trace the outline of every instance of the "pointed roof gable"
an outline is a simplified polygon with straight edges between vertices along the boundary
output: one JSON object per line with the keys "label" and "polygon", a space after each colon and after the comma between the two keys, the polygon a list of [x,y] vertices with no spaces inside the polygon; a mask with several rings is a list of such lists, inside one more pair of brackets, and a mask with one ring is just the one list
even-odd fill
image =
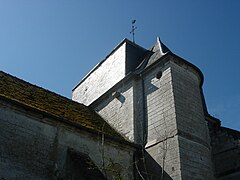
{"label": "pointed roof gable", "polygon": [[166,47],[168,46],[166,46],[161,42],[159,37],[157,37],[157,41],[153,47],[148,51],[145,53],[145,57],[142,60],[142,61],[136,69],[135,73],[140,73],[141,71],[149,66],[160,59],[160,58],[164,56],[170,52],[172,52]]}
{"label": "pointed roof gable", "polygon": [[169,48],[162,43],[159,37],[157,37],[157,41],[153,47],[152,46],[152,51],[155,52],[159,51],[161,55],[163,55],[169,52],[170,52]]}
{"label": "pointed roof gable", "polygon": [[0,99],[7,100],[27,108],[29,108],[53,117],[58,120],[75,125],[84,129],[97,132],[106,134],[116,139],[123,140],[124,138],[119,134],[103,119],[94,111],[90,108],[82,104],[73,101],[69,99],[47,90],[37,86],[31,84],[22,80],[0,71]]}
{"label": "pointed roof gable", "polygon": [[149,66],[162,57],[168,53],[171,52],[167,47],[167,46],[162,43],[159,37],[157,37],[157,41],[154,46],[153,46],[151,50],[153,54],[151,56],[148,60],[148,62],[146,66],[147,67]]}
{"label": "pointed roof gable", "polygon": [[204,78],[202,73],[200,69],[191,63],[184,59],[178,56],[171,52],[169,48],[161,42],[160,38],[158,37],[157,36],[157,41],[153,47],[148,51],[142,61],[136,69],[134,73],[137,74],[141,73],[143,70],[147,68],[153,64],[158,61],[161,61],[162,58],[168,55],[170,55],[174,57],[180,61],[187,64],[188,65],[197,71],[200,77],[201,85],[202,86]]}
{"label": "pointed roof gable", "polygon": [[174,57],[183,63],[185,63],[197,71],[199,75],[201,80],[200,84],[202,84],[199,86],[202,86],[204,78],[202,73],[200,69],[198,67],[184,59],[178,56],[172,52],[171,52],[167,46],[162,43],[159,37],[157,37],[157,41],[153,47],[151,49],[152,54],[148,57],[145,58],[145,62],[141,64],[145,64],[144,69],[145,69],[153,64],[158,61],[162,59],[162,57],[167,56],[165,55],[170,55]]}

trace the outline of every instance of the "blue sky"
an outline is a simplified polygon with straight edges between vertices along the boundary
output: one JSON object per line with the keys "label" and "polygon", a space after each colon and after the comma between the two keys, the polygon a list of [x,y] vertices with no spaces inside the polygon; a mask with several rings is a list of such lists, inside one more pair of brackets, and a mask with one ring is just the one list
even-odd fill
{"label": "blue sky", "polygon": [[240,1],[236,0],[203,0],[199,1],[185,0],[151,0],[147,1],[139,0],[66,0],[0,0],[0,69],[17,77],[65,96],[71,98],[71,90],[99,61],[103,60],[110,51],[121,41],[125,38],[131,39],[131,20],[136,18],[136,43],[146,48],[150,48],[155,42],[158,35],[171,51],[199,67],[205,76],[204,87],[205,97],[210,114],[220,119],[224,126],[240,130],[240,70],[240,60],[239,56],[240,48]]}

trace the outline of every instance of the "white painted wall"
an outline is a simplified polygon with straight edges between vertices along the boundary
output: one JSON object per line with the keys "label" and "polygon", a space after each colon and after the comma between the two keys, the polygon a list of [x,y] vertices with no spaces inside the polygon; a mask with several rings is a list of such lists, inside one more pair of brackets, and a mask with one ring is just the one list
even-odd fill
{"label": "white painted wall", "polygon": [[[133,82],[131,81],[127,81],[129,82],[119,84],[119,85],[106,94],[105,98],[102,98],[104,99],[97,102],[100,102],[95,104],[92,107],[95,111],[99,113],[110,125],[123,135],[133,142],[134,140],[134,112],[133,101],[134,103],[133,96]],[[112,93],[116,92],[120,93],[120,97],[114,97],[113,98]]]}
{"label": "white painted wall", "polygon": [[92,72],[89,75],[86,79],[82,81],[80,85],[73,91],[72,98],[75,101],[88,105],[90,104],[98,98],[118,82],[125,77],[126,59],[126,42],[125,42],[114,52],[101,64]]}
{"label": "white painted wall", "polygon": [[[203,179],[213,179],[213,171],[212,169],[208,130],[204,116],[200,91],[200,77],[197,71],[188,65],[182,63],[176,63],[180,61],[169,56],[169,59],[162,63],[157,63],[149,69],[143,73],[141,77],[132,77],[120,83],[108,92],[103,99],[93,104],[93,108],[113,126],[121,133],[125,135],[129,140],[139,144],[143,143],[142,139],[145,135],[147,138],[146,150],[155,161],[162,167],[164,158],[164,171],[173,179],[196,178]],[[110,95],[117,90],[125,101],[122,103],[117,99]],[[156,75],[160,70],[163,76],[157,80]],[[196,177],[192,174],[197,174]]]}

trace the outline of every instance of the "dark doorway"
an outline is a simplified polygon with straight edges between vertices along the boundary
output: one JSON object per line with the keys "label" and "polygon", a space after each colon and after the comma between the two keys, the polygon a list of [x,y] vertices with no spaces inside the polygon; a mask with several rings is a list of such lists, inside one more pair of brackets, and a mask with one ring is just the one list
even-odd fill
{"label": "dark doorway", "polygon": [[66,179],[73,180],[107,180],[98,168],[93,162],[87,154],[81,153],[76,151],[72,149],[68,149],[67,166],[66,175]]}

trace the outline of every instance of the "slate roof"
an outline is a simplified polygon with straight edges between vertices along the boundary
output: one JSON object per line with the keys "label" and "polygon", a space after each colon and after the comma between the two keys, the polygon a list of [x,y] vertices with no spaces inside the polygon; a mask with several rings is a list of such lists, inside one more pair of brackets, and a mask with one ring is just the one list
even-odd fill
{"label": "slate roof", "polygon": [[157,61],[164,56],[169,53],[171,53],[171,52],[160,40],[160,38],[157,38],[157,41],[153,47],[149,50],[147,52],[143,58],[142,57],[142,61],[136,69],[135,73],[139,73],[143,71],[145,69],[150,66],[155,62]]}
{"label": "slate roof", "polygon": [[153,47],[149,50],[148,51],[142,59],[142,62],[139,64],[134,73],[137,74],[141,73],[142,72],[146,69],[153,64],[158,61],[161,61],[165,56],[170,55],[174,57],[183,63],[185,63],[197,71],[200,77],[200,86],[202,86],[204,78],[202,73],[200,69],[191,63],[180,57],[176,55],[169,50],[167,46],[162,43],[159,37],[158,36],[157,41]]}
{"label": "slate roof", "polygon": [[84,128],[84,129],[88,129],[97,132],[106,134],[116,139],[124,140],[124,138],[119,134],[94,111],[90,108],[82,104],[73,101],[69,99],[47,90],[37,86],[33,85],[18,78],[12,76],[1,71],[0,72],[0,98],[9,99],[13,101],[21,104],[35,109],[48,114],[55,117],[60,120],[61,119],[66,122],[70,122]]}
{"label": "slate roof", "polygon": [[153,53],[149,59],[148,58],[148,62],[146,66],[147,67],[154,63],[154,62],[158,60],[165,55],[170,52],[171,52],[160,40],[158,37],[157,40],[156,44],[152,47],[151,52]]}

